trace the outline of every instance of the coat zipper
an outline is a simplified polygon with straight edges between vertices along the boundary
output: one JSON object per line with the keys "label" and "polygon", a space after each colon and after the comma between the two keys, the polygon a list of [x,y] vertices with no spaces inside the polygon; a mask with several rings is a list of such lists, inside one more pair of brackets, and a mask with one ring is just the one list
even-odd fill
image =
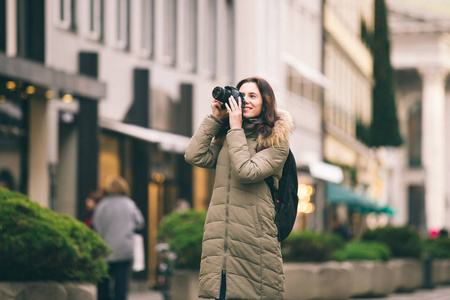
{"label": "coat zipper", "polygon": [[229,212],[229,201],[231,185],[231,167],[230,165],[228,176],[227,194],[226,203],[226,213],[225,228],[224,247],[224,253],[223,257],[224,257],[222,269],[223,272],[227,271],[226,270],[227,250],[228,244],[227,246],[228,232]]}

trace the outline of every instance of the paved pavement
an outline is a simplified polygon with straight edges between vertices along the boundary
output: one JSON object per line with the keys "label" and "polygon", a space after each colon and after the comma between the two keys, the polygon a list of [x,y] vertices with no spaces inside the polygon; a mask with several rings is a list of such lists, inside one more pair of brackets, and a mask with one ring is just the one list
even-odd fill
{"label": "paved pavement", "polygon": [[[434,289],[430,290],[417,290],[412,293],[400,293],[392,294],[386,297],[382,298],[351,298],[353,299],[376,300],[450,300],[450,286],[439,286]],[[148,290],[144,290],[132,291],[129,295],[128,300],[163,300],[163,298],[159,292],[147,289]]]}
{"label": "paved pavement", "polygon": [[147,290],[149,291],[134,291],[130,292],[128,296],[128,300],[163,300],[163,298],[159,291]]}
{"label": "paved pavement", "polygon": [[412,293],[395,293],[383,298],[351,298],[353,299],[376,300],[450,300],[450,286],[439,286],[431,290],[419,289],[421,290],[416,290]]}

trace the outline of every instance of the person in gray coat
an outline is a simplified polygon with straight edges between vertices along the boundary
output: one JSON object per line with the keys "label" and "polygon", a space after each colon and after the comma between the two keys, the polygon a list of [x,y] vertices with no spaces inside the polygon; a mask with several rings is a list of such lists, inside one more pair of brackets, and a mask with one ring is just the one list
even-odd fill
{"label": "person in gray coat", "polygon": [[114,288],[114,298],[110,298],[109,293],[109,278],[106,278],[98,284],[98,300],[108,300],[112,299],[119,300],[126,300],[127,297],[129,273],[133,259],[134,247],[134,231],[144,228],[145,222],[141,212],[133,200],[129,199],[129,187],[127,181],[123,178],[118,176],[107,179],[105,191],[107,195],[99,203],[94,212],[93,221],[93,227],[95,230],[112,250],[111,254],[107,259],[110,277],[114,278],[115,283]]}

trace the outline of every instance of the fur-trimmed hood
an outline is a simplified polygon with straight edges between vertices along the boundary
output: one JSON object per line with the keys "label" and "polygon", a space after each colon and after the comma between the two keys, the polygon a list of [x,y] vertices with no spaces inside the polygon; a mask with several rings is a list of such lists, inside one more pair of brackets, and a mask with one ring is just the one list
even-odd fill
{"label": "fur-trimmed hood", "polygon": [[258,148],[265,148],[277,146],[284,142],[288,142],[290,133],[294,127],[294,122],[291,114],[284,110],[277,110],[277,115],[279,118],[275,123],[272,134],[268,137],[264,138],[260,135],[257,140],[257,144]]}

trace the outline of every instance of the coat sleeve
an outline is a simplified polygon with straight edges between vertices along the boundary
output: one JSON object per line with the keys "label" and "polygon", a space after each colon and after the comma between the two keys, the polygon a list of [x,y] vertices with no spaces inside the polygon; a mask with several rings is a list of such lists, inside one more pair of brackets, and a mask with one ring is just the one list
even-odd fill
{"label": "coat sleeve", "polygon": [[221,121],[215,117],[211,115],[211,116],[206,117],[191,139],[188,145],[185,155],[185,161],[193,165],[204,168],[215,168],[216,163],[218,154],[220,150],[221,146],[217,144],[212,141],[214,136],[218,133],[221,127]]}
{"label": "coat sleeve", "polygon": [[227,135],[227,139],[229,147],[229,153],[231,161],[231,168],[232,174],[240,183],[252,183],[260,181],[272,175],[282,168],[289,152],[289,146],[288,142],[282,142],[279,146],[267,148],[258,152],[251,156],[243,128],[242,129],[231,129]]}

